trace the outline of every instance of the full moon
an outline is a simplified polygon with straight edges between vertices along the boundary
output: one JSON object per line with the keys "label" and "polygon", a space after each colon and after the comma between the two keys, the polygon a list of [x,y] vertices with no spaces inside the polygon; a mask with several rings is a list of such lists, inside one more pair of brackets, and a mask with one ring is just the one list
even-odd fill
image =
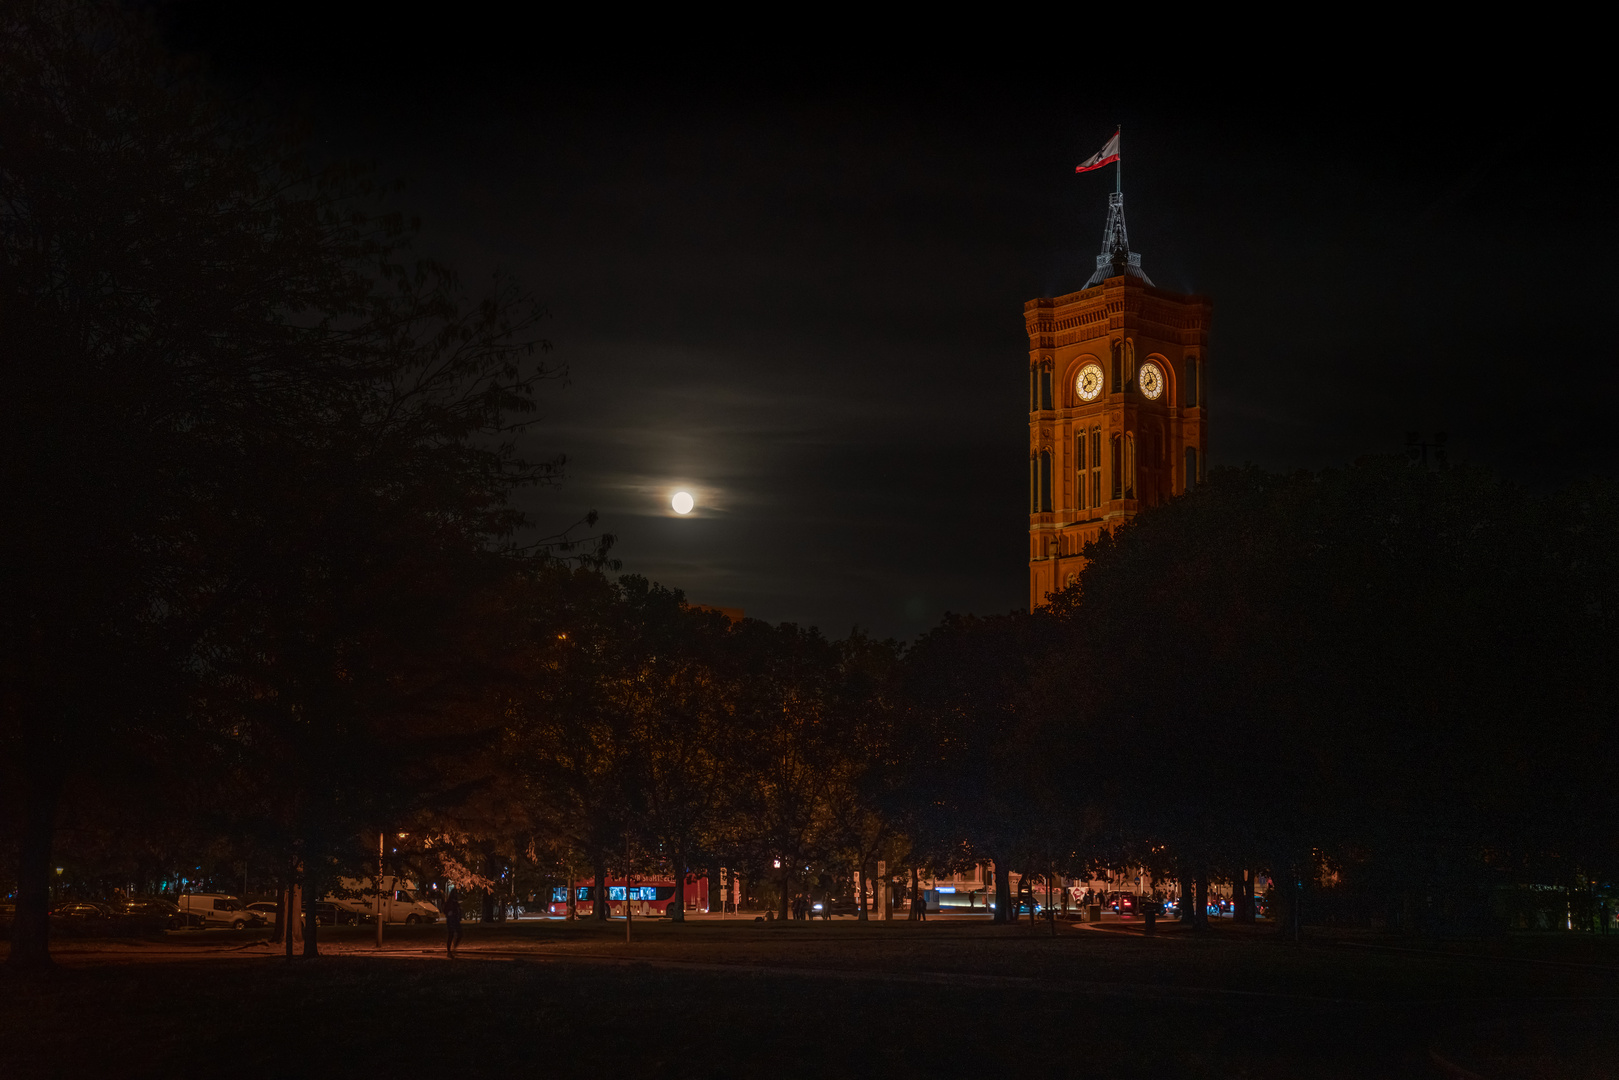
{"label": "full moon", "polygon": [[672,496],[671,505],[673,510],[678,514],[684,515],[690,513],[694,506],[694,497],[686,491],[679,491]]}

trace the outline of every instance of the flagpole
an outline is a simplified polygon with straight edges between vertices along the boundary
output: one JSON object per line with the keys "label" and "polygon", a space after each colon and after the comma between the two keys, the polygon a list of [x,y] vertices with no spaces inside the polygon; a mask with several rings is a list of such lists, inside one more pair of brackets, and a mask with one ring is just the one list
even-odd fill
{"label": "flagpole", "polygon": [[1116,170],[1116,193],[1122,194],[1122,124],[1117,126],[1116,133],[1116,138],[1119,138],[1118,149],[1119,155],[1115,162]]}

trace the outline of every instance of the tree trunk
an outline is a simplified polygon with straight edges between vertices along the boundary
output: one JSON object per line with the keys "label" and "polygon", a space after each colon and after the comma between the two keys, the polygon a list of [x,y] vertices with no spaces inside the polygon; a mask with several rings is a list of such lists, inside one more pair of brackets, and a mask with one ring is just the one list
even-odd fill
{"label": "tree trunk", "polygon": [[686,874],[684,852],[679,850],[674,856],[675,888],[674,904],[670,914],[673,922],[684,922]]}
{"label": "tree trunk", "polygon": [[862,862],[857,874],[858,906],[858,921],[868,921],[868,901],[867,897],[869,877],[866,872],[866,863]]}
{"label": "tree trunk", "polygon": [[49,924],[51,865],[56,814],[62,790],[62,781],[59,775],[30,776],[25,793],[24,819],[17,866],[17,898],[11,934],[11,949],[7,964],[16,968],[42,968],[52,964],[49,948]]}
{"label": "tree trunk", "polygon": [[1000,924],[1006,924],[1013,921],[1007,914],[1012,905],[1009,876],[1008,872],[1001,860],[995,859],[994,864],[996,907],[993,922]]}
{"label": "tree trunk", "polygon": [[1273,875],[1269,906],[1271,916],[1284,940],[1298,940],[1299,896],[1296,871],[1289,868]]}
{"label": "tree trunk", "polygon": [[921,912],[918,906],[921,900],[919,881],[919,869],[913,865],[911,869],[911,899],[908,920],[918,922],[921,918]]}
{"label": "tree trunk", "polygon": [[1249,925],[1255,923],[1255,911],[1254,898],[1256,874],[1251,869],[1241,869],[1233,880],[1235,894],[1234,903],[1234,919],[1238,924]]}
{"label": "tree trunk", "polygon": [[608,921],[609,915],[608,911],[606,879],[607,876],[605,858],[600,852],[595,856],[594,875],[593,906],[592,917],[597,921],[604,922]]}
{"label": "tree trunk", "polygon": [[304,938],[302,920],[303,903],[302,902],[303,891],[294,876],[283,890],[283,907],[287,914],[285,934],[282,939],[285,957],[290,960],[295,954],[295,947],[301,944]]}
{"label": "tree trunk", "polygon": [[717,856],[710,856],[707,865],[707,893],[708,901],[707,906],[709,913],[713,912],[717,898],[722,916],[725,912],[725,903],[726,897],[723,887],[720,863]]}
{"label": "tree trunk", "polygon": [[1197,876],[1195,882],[1196,899],[1194,926],[1199,930],[1207,930],[1209,925],[1207,909],[1209,884],[1206,872],[1200,872]]}
{"label": "tree trunk", "polygon": [[276,897],[276,920],[271,939],[271,945],[282,945],[285,939],[288,917],[285,889],[278,886]]}
{"label": "tree trunk", "polygon": [[313,882],[306,880],[303,889],[304,932],[302,953],[304,957],[311,958],[319,955],[317,942],[318,932],[318,919],[317,906],[319,890],[313,886]]}
{"label": "tree trunk", "polygon": [[1178,917],[1179,922],[1185,924],[1195,924],[1196,920],[1195,907],[1195,888],[1193,879],[1189,876],[1181,875],[1179,880],[1180,899]]}
{"label": "tree trunk", "polygon": [[789,893],[789,887],[791,868],[787,859],[782,858],[782,870],[780,887],[779,916],[782,920],[788,920],[790,900]]}

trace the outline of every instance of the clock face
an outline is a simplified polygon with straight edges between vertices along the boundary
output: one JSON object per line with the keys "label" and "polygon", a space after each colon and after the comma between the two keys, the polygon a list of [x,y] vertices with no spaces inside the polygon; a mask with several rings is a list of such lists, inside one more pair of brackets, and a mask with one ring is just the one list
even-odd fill
{"label": "clock face", "polygon": [[1157,364],[1150,361],[1143,364],[1139,370],[1138,377],[1138,385],[1143,395],[1150,400],[1155,400],[1161,396],[1165,387],[1165,376]]}
{"label": "clock face", "polygon": [[1081,368],[1076,381],[1076,393],[1081,400],[1088,402],[1096,400],[1101,394],[1103,386],[1103,373],[1101,367],[1093,362]]}

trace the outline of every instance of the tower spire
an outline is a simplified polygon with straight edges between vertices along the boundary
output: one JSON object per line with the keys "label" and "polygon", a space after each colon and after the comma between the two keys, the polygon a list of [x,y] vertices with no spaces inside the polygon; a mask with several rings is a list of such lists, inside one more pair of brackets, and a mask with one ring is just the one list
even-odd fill
{"label": "tower spire", "polygon": [[1106,279],[1126,275],[1139,278],[1149,285],[1154,284],[1141,268],[1140,255],[1130,250],[1124,213],[1122,190],[1109,194],[1107,223],[1105,227],[1101,251],[1096,260],[1096,270],[1083,288],[1090,288],[1100,284]]}

